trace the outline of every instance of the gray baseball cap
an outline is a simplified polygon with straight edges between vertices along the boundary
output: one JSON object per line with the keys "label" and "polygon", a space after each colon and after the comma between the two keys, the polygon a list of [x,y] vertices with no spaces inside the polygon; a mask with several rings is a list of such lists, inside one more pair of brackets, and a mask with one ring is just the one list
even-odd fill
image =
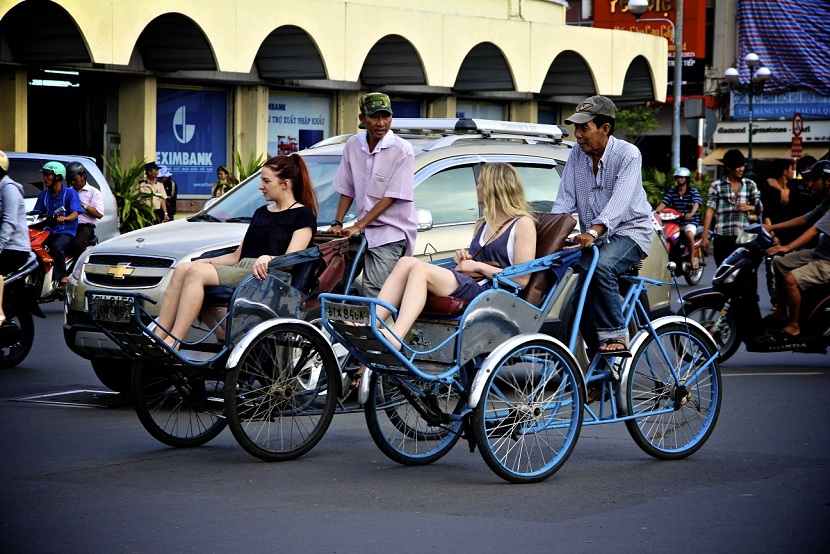
{"label": "gray baseball cap", "polygon": [[615,119],[616,113],[616,106],[611,100],[603,96],[598,95],[587,98],[579,104],[574,114],[565,120],[565,124],[583,124],[593,120],[596,116],[601,115]]}

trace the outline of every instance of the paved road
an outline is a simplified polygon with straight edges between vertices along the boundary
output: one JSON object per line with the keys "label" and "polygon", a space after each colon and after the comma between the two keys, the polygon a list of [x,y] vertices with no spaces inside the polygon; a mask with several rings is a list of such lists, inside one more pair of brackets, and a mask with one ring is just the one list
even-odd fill
{"label": "paved road", "polygon": [[372,443],[360,414],[337,416],[323,441],[303,459],[281,464],[260,463],[237,446],[228,430],[208,445],[188,451],[165,447],[146,434],[129,406],[110,400],[110,408],[62,407],[15,401],[24,396],[77,389],[101,389],[88,365],[65,349],[60,331],[61,307],[54,305],[46,321],[38,321],[36,350],[20,368],[0,372],[0,443],[3,449],[0,483],[0,541],[4,552],[379,552],[507,552],[536,550],[550,552],[715,551],[824,552],[830,537],[830,439],[828,435],[830,379],[827,356],[739,354],[722,367],[724,378],[723,410],[713,436],[696,455],[679,462],[652,461],[631,440],[622,424],[585,428],[569,461],[557,475],[542,484],[520,486],[503,483],[462,442],[444,459],[428,467],[404,468],[386,459]]}

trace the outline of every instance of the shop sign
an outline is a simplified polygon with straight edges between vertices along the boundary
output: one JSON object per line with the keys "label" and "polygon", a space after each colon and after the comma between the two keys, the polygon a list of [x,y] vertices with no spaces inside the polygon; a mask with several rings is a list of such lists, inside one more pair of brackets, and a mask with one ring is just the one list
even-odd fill
{"label": "shop sign", "polygon": [[[753,96],[753,118],[766,119],[783,119],[790,120],[796,113],[800,113],[804,119],[830,119],[830,97],[824,96],[811,91],[795,91],[778,94],[763,94]],[[749,99],[747,94],[733,93],[731,114],[734,119],[749,119]]]}
{"label": "shop sign", "polygon": [[[792,120],[784,121],[753,121],[753,143],[791,143],[794,129]],[[748,122],[742,121],[719,122],[713,137],[714,142],[719,145],[726,144],[746,144],[748,135]],[[802,138],[802,143],[806,145],[818,143],[830,144],[830,120],[817,121],[813,120],[804,120],[801,126],[798,138]]]}
{"label": "shop sign", "polygon": [[269,95],[268,114],[268,157],[280,154],[287,155],[305,149],[330,136],[330,129],[331,99],[327,96],[319,96],[303,93],[279,92],[273,92]]}
{"label": "shop sign", "polygon": [[177,183],[179,196],[198,195],[210,195],[218,166],[227,164],[228,147],[227,143],[228,97],[227,92],[222,90],[200,90],[159,87],[157,92],[156,151],[156,163],[167,166],[173,173],[173,180]]}

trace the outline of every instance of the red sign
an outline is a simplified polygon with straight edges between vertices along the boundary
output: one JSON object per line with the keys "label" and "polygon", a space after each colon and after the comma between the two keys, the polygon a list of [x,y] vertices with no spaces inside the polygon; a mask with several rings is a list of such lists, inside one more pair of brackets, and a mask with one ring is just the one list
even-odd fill
{"label": "red sign", "polygon": [[803,155],[802,144],[802,138],[798,136],[794,136],[792,139],[791,148],[791,158],[799,158]]}
{"label": "red sign", "polygon": [[794,137],[800,137],[804,129],[804,124],[803,119],[800,113],[795,113],[793,118],[792,127]]}
{"label": "red sign", "polygon": [[[621,0],[594,0],[594,27],[639,32],[664,37],[669,41],[669,59],[674,57],[674,46],[672,42],[672,23],[676,22],[676,9],[674,0],[650,0],[648,10],[638,18],[628,11],[628,3]],[[698,59],[705,58],[706,32],[706,0],[684,0],[683,17],[683,59]],[[643,21],[657,19],[672,21]]]}

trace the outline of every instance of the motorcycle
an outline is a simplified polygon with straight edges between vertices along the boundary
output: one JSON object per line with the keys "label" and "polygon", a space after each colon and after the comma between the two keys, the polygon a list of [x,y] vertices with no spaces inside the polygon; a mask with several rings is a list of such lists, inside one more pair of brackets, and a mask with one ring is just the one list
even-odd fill
{"label": "motorcycle", "polygon": [[705,263],[703,250],[701,246],[702,228],[699,224],[694,237],[694,248],[692,254],[699,264],[697,269],[692,268],[691,258],[683,230],[683,214],[673,209],[667,208],[655,214],[661,228],[657,231],[663,238],[669,253],[669,261],[675,264],[675,275],[682,275],[688,284],[693,286],[699,284],[703,276]]}
{"label": "motorcycle", "polygon": [[766,250],[774,245],[772,236],[759,224],[751,224],[743,230],[737,240],[738,248],[724,260],[715,273],[712,287],[699,289],[682,296],[682,304],[688,317],[700,323],[710,332],[718,346],[721,361],[725,361],[737,351],[741,343],[745,344],[748,352],[778,352],[787,351],[824,354],[830,343],[830,283],[811,287],[803,292],[799,323],[801,331],[798,339],[785,344],[774,344],[763,339],[768,331],[774,331],[776,326],[769,320],[762,320],[758,294],[758,269],[763,263]]}
{"label": "motorcycle", "polygon": [[[43,227],[67,211],[62,205],[50,216],[39,213],[28,213],[36,217],[29,224],[29,236],[32,250],[36,255],[38,262],[38,271],[29,274],[26,281],[35,289],[37,296],[37,302],[46,303],[56,300],[63,300],[64,295],[53,280],[54,260],[51,255],[49,249],[45,244],[51,232]],[[71,255],[66,255],[66,272],[71,273],[75,258]]]}
{"label": "motorcycle", "polygon": [[26,282],[26,277],[38,269],[38,259],[33,252],[24,266],[9,275],[4,276],[3,310],[7,318],[0,328],[0,369],[7,369],[17,366],[26,358],[33,344],[35,332],[33,315],[42,318],[46,317],[40,309],[34,288]]}

